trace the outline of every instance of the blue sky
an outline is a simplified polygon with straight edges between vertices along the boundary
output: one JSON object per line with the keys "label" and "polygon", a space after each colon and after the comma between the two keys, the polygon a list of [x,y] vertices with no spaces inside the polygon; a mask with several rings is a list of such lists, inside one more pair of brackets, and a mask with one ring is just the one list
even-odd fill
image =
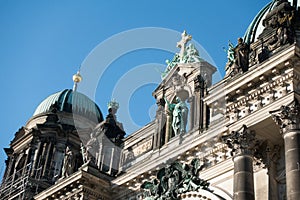
{"label": "blue sky", "polygon": [[[83,64],[88,55],[100,44],[115,35],[133,29],[148,27],[156,27],[181,32],[185,29],[204,49],[212,58],[222,76],[227,57],[222,48],[227,46],[229,39],[235,44],[238,37],[242,37],[251,21],[256,14],[270,0],[236,0],[226,1],[222,0],[210,1],[165,1],[151,0],[129,1],[63,0],[40,1],[36,0],[23,1],[7,0],[0,0],[0,64],[1,68],[0,79],[1,98],[0,155],[0,174],[4,169],[4,161],[6,157],[2,149],[8,146],[16,131],[25,124],[41,101],[51,94],[73,86],[72,76],[82,64],[88,71],[93,72],[93,68]],[[134,73],[137,66],[147,67],[148,63],[153,63],[159,68],[163,68],[166,59],[172,59],[172,53],[159,49],[144,48],[117,57],[105,70],[96,89],[95,100],[104,114],[107,114],[106,105],[112,96],[112,92],[124,74],[128,74],[130,70]],[[132,93],[124,95],[130,96],[129,105],[121,105],[121,109],[128,109],[134,121],[139,127],[150,122],[149,111],[155,102],[151,94],[152,90],[157,86],[157,80],[145,82]],[[168,43],[176,49],[176,39],[169,39],[164,37],[162,42]],[[105,52],[98,56],[100,61],[107,56]],[[144,75],[135,74],[136,81]],[[88,77],[82,77],[84,81]],[[146,37],[141,35],[135,37]],[[126,41],[130,43],[136,41]]]}

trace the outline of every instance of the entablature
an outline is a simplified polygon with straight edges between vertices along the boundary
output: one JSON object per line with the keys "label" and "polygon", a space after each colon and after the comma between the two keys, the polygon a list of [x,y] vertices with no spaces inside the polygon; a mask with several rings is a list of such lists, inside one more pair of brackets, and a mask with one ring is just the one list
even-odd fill
{"label": "entablature", "polygon": [[219,137],[222,133],[227,131],[226,127],[221,125],[224,123],[220,121],[220,124],[213,126],[208,130],[203,132],[196,130],[191,131],[183,135],[179,135],[175,137],[171,138],[171,140],[159,149],[149,151],[149,152],[141,156],[144,158],[138,162],[134,162],[134,165],[127,165],[131,167],[129,167],[125,170],[123,174],[117,177],[112,182],[113,188],[117,188],[123,185],[124,186],[132,188],[130,189],[138,190],[140,185],[143,181],[148,179],[157,172],[160,168],[169,164],[177,160],[182,161],[188,162],[194,158],[199,158],[205,165],[204,169],[209,168],[229,158],[230,157],[230,153],[226,146],[219,142]]}

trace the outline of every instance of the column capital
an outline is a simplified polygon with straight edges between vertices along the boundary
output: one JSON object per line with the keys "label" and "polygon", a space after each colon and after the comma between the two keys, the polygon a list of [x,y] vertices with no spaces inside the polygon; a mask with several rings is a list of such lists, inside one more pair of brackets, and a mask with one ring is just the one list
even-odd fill
{"label": "column capital", "polygon": [[222,136],[221,140],[230,148],[232,149],[231,154],[232,156],[247,155],[253,156],[255,145],[256,145],[255,132],[250,130],[246,125],[243,125],[240,129],[236,131],[232,131],[230,134]]}
{"label": "column capital", "polygon": [[284,134],[290,131],[291,130],[295,130],[300,129],[300,107],[299,103],[297,99],[295,99],[292,102],[285,106],[286,105],[281,106],[280,109],[274,110],[269,112],[272,116],[272,117],[276,124],[280,126],[281,135],[282,134]]}

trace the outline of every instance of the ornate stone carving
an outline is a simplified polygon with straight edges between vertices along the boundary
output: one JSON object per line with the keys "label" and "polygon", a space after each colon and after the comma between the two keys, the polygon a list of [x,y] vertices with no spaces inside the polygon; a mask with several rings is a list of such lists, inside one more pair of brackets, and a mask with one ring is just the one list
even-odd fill
{"label": "ornate stone carving", "polygon": [[293,129],[299,129],[300,110],[300,106],[298,101],[297,99],[293,99],[295,100],[289,104],[285,106],[283,104],[280,109],[272,111],[270,111],[270,115],[271,114],[273,119],[277,125],[279,125],[281,129],[281,133],[283,133],[288,130]]}
{"label": "ornate stone carving", "polygon": [[159,170],[156,177],[150,181],[145,181],[141,186],[141,188],[144,192],[144,199],[147,200],[166,200],[164,199],[175,200],[180,199],[180,194],[192,191],[196,191],[202,189],[209,191],[209,183],[203,179],[199,178],[199,173],[203,167],[199,159],[193,159],[190,164],[182,163],[177,161],[170,165]]}
{"label": "ornate stone carving", "polygon": [[152,140],[147,140],[149,141],[144,142],[137,147],[132,150],[134,151],[132,151],[134,156],[136,157],[148,151],[152,148]]}
{"label": "ornate stone carving", "polygon": [[187,83],[187,79],[185,76],[185,74],[181,75],[177,72],[175,72],[172,77],[172,82],[169,83],[169,86],[172,87],[174,95],[175,96],[179,97],[182,101],[185,101],[192,96],[192,93],[190,85]]}
{"label": "ornate stone carving", "polygon": [[229,119],[231,124],[240,119],[237,116],[237,110],[244,110],[248,112],[245,112],[243,118],[254,112],[270,104],[276,100],[276,99],[281,98],[285,96],[294,89],[291,87],[291,82],[299,82],[299,75],[295,71],[291,70],[287,70],[277,75],[273,73],[269,76],[264,76],[258,77],[255,83],[252,82],[248,84],[249,87],[243,92],[244,94],[238,93],[237,90],[231,93],[226,95],[226,115]]}
{"label": "ornate stone carving", "polygon": [[292,44],[295,39],[294,21],[295,15],[295,8],[286,0],[277,1],[275,8],[270,12],[268,13],[263,21],[263,26],[265,27],[263,31],[259,36],[257,42],[252,45],[254,54],[251,59],[252,64],[258,63],[254,60],[256,60],[260,63],[268,58],[279,48],[287,44]]}
{"label": "ornate stone carving", "polygon": [[298,199],[300,191],[299,178],[300,175],[299,170],[299,165],[300,161],[299,157],[300,151],[299,145],[300,135],[299,133],[300,129],[300,106],[298,100],[295,98],[291,103],[285,106],[281,106],[281,108],[277,110],[270,112],[274,120],[280,127],[284,140],[285,163],[286,179],[286,187],[287,199]]}
{"label": "ornate stone carving", "polygon": [[253,151],[255,147],[256,143],[255,135],[254,131],[249,130],[246,125],[243,125],[243,126],[240,130],[236,131],[232,131],[232,133],[224,136],[222,136],[221,140],[230,148],[232,149],[231,154],[233,156],[239,155],[242,154],[248,154],[253,155],[254,151]]}
{"label": "ornate stone carving", "polygon": [[176,74],[175,72],[172,78],[172,82],[171,85],[173,86],[175,91],[179,91],[179,90],[183,89],[184,86],[188,84],[186,84],[187,81],[185,77],[184,76],[180,76],[178,73],[177,71]]}
{"label": "ornate stone carving", "polygon": [[276,48],[289,42],[293,42],[294,32],[292,27],[292,23],[294,18],[294,10],[292,6],[286,1],[278,1],[277,6],[274,10],[275,10],[275,12],[271,12],[269,17],[271,18],[265,17],[268,18],[264,21],[264,25],[268,28],[270,28],[276,30],[276,34],[268,41],[268,46],[270,51]]}

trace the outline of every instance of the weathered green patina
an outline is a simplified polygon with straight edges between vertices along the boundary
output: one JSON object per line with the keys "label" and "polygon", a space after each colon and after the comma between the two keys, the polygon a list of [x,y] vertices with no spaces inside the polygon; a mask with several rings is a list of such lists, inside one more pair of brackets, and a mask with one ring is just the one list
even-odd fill
{"label": "weathered green patina", "polygon": [[182,40],[177,43],[177,47],[180,48],[180,52],[175,54],[172,60],[171,61],[167,60],[166,61],[167,66],[165,71],[163,73],[162,71],[161,77],[164,78],[171,70],[173,68],[178,64],[181,63],[194,63],[203,61],[204,60],[200,57],[199,52],[196,48],[194,44],[189,44],[187,47],[186,45],[192,38],[192,36],[187,34],[185,30],[182,34]]}
{"label": "weathered green patina", "polygon": [[168,104],[168,108],[171,113],[172,111],[173,116],[172,125],[173,131],[174,129],[175,136],[186,132],[186,128],[188,113],[188,108],[185,102],[183,101],[178,97],[176,97],[176,103],[171,103],[165,98],[166,103]]}
{"label": "weathered green patina", "polygon": [[199,189],[203,189],[208,191],[212,191],[209,188],[209,183],[203,179],[199,178],[199,172],[202,170],[203,166],[198,158],[194,158],[189,165],[188,164],[177,161],[168,166],[165,167],[159,170],[156,177],[150,181],[145,181],[141,186],[141,188],[144,192],[144,200],[178,200],[181,194],[188,192],[194,191],[198,191]]}

